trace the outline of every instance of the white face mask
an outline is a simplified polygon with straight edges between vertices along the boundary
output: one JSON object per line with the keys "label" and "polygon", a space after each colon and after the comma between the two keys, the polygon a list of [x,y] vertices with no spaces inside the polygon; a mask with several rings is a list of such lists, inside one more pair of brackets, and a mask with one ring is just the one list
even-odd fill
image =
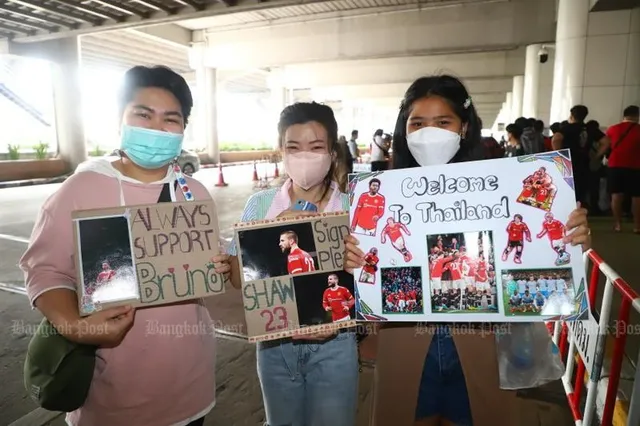
{"label": "white face mask", "polygon": [[409,150],[420,166],[426,166],[447,164],[455,155],[458,151],[460,147],[461,136],[454,132],[436,127],[425,127],[407,135],[407,141]]}

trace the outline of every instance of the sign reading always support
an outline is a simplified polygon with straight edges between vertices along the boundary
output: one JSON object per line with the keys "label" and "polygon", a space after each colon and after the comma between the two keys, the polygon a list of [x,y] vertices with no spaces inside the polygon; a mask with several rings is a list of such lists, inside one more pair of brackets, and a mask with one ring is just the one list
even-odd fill
{"label": "sign reading always support", "polygon": [[344,238],[349,233],[348,214],[323,213],[317,216],[300,218],[270,220],[237,224],[235,227],[240,266],[242,271],[242,294],[249,337],[249,341],[261,341],[355,326],[355,300],[353,276],[343,270]]}
{"label": "sign reading always support", "polygon": [[576,207],[572,166],[568,150],[519,157],[352,175],[350,183],[350,230],[358,239],[365,254],[366,266],[354,272],[359,300],[358,318],[371,321],[471,321],[504,322],[585,319],[588,311],[583,261],[580,247],[573,247],[565,241],[569,216]]}
{"label": "sign reading always support", "polygon": [[128,304],[135,306],[145,306],[165,304],[215,295],[225,292],[223,276],[216,273],[211,259],[219,250],[217,213],[213,201],[193,201],[187,202],[166,203],[96,210],[78,211],[73,213],[76,250],[76,266],[78,274],[78,289],[80,312],[85,315],[106,307]]}

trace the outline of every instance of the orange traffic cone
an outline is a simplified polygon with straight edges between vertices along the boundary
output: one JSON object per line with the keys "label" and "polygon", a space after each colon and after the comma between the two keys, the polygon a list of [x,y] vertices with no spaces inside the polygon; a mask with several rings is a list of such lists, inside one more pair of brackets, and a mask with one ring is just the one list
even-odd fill
{"label": "orange traffic cone", "polygon": [[253,176],[252,181],[255,182],[259,181],[257,169],[256,163],[254,160],[253,167]]}
{"label": "orange traffic cone", "polygon": [[278,164],[279,163],[275,162],[275,167],[274,178],[278,178],[279,177],[279,173]]}
{"label": "orange traffic cone", "polygon": [[229,185],[225,182],[223,174],[223,169],[221,163],[219,163],[219,168],[218,183],[214,185],[217,187],[224,187]]}

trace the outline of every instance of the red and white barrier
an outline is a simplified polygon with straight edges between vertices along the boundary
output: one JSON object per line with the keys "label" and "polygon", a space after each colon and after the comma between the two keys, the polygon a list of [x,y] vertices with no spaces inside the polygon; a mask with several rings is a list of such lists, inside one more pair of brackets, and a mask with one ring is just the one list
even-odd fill
{"label": "red and white barrier", "polygon": [[[640,296],[592,249],[584,254],[589,280],[588,288],[589,302],[592,309],[595,305],[598,286],[601,272],[605,279],[605,287],[598,319],[590,311],[588,320],[569,322],[556,322],[553,331],[553,338],[566,362],[566,369],[562,380],[576,426],[597,424],[594,420],[597,415],[596,405],[600,384],[606,344],[610,329],[609,324],[613,297],[616,292],[623,296],[614,332],[614,343],[608,380],[600,422],[604,426],[608,426],[612,424],[623,360],[631,307],[640,313]],[[640,369],[636,369],[635,382],[628,413],[628,425],[640,425]],[[585,372],[589,374],[584,412],[580,411]],[[578,355],[576,368],[576,350]]]}

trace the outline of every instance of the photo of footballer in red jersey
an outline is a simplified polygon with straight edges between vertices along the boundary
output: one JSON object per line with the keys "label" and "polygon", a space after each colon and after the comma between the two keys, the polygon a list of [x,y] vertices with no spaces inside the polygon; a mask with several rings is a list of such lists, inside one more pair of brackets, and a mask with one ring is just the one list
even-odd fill
{"label": "photo of footballer in red jersey", "polygon": [[366,265],[362,267],[361,273],[359,278],[359,282],[364,283],[371,284],[375,284],[375,278],[378,267],[379,258],[378,255],[378,248],[372,247],[367,254],[366,252],[364,259]]}
{"label": "photo of footballer in red jersey", "polygon": [[516,201],[520,203],[541,209],[550,212],[557,190],[550,175],[547,172],[545,167],[541,167],[531,175],[527,176],[523,181],[523,189]]}
{"label": "photo of footballer in red jersey", "polygon": [[536,235],[537,238],[541,238],[547,234],[551,246],[557,255],[555,262],[556,266],[565,265],[569,263],[571,258],[569,253],[566,250],[566,245],[564,242],[564,238],[566,235],[566,227],[562,222],[554,218],[553,213],[549,212],[545,214],[545,219],[542,224],[542,231]]}
{"label": "photo of footballer in red jersey", "polygon": [[328,277],[328,288],[324,291],[322,304],[325,311],[330,312],[332,316],[332,322],[336,322],[350,320],[351,318],[350,310],[355,304],[355,299],[351,291],[345,287],[339,285],[339,278],[337,274],[330,274]]}
{"label": "photo of footballer in red jersey", "polygon": [[238,231],[240,249],[238,253],[242,258],[243,273],[246,280],[254,280],[315,272],[319,267],[314,233],[311,222],[300,223],[280,224],[273,226]]}
{"label": "photo of footballer in red jersey", "polygon": [[502,255],[502,261],[506,262],[511,253],[515,248],[515,252],[513,260],[515,264],[522,264],[521,260],[524,246],[524,238],[529,242],[532,242],[530,230],[526,223],[523,222],[523,217],[519,214],[515,214],[513,220],[508,225],[506,229],[508,236],[508,241]]}
{"label": "photo of footballer in red jersey", "polygon": [[480,312],[484,313],[497,312],[497,293],[495,275],[495,264],[492,233],[488,231],[461,233],[427,236],[427,243],[429,248],[429,289],[433,312]]}
{"label": "photo of footballer in red jersey", "polygon": [[384,213],[385,209],[385,197],[379,193],[381,183],[379,179],[374,178],[369,181],[369,191],[360,195],[354,210],[351,226],[351,231],[356,234],[375,236],[378,222]]}
{"label": "photo of footballer in red jersey", "polygon": [[298,236],[294,231],[288,230],[280,234],[279,246],[283,253],[288,254],[287,259],[287,270],[290,275],[316,271],[315,264],[313,257],[307,252],[301,249],[298,245]]}
{"label": "photo of footballer in red jersey", "polygon": [[85,309],[90,310],[90,306],[97,303],[106,303],[140,298],[139,289],[134,265],[129,222],[125,216],[114,216],[113,217],[85,218],[77,220],[74,224],[77,228],[79,243],[79,255],[82,271],[82,293],[80,299]]}
{"label": "photo of footballer in red jersey", "polygon": [[389,217],[386,222],[385,226],[381,232],[381,243],[385,244],[388,237],[393,247],[402,255],[405,262],[409,262],[413,257],[412,255],[406,247],[405,240],[402,234],[403,231],[409,237],[411,234],[407,227],[403,224],[399,222],[395,222],[393,218]]}
{"label": "photo of footballer in red jersey", "polygon": [[334,324],[338,327],[346,326],[356,318],[355,306],[356,302],[356,294],[353,275],[344,271],[335,271],[333,272],[293,276],[293,282],[299,323],[301,327],[323,324]]}
{"label": "photo of footballer in red jersey", "polygon": [[424,310],[421,271],[421,267],[394,267],[390,268],[382,268],[381,272],[382,292],[382,310],[383,314],[422,314]]}

